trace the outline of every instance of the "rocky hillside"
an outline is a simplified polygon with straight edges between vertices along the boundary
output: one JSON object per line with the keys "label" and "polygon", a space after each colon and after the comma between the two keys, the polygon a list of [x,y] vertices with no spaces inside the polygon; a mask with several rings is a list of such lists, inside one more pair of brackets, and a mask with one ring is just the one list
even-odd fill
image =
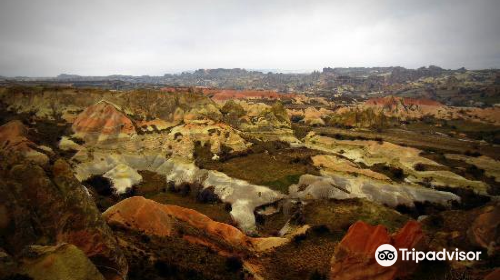
{"label": "rocky hillside", "polygon": [[433,100],[427,99],[420,99],[390,96],[379,98],[373,98],[355,105],[343,106],[338,106],[334,109],[330,110],[321,109],[323,110],[322,114],[315,114],[310,111],[290,111],[290,115],[303,116],[302,122],[312,124],[368,128],[386,128],[398,126],[403,122],[414,121],[421,121],[426,119],[445,120],[461,120],[492,125],[496,126],[500,126],[500,109],[496,107],[487,108],[465,107],[457,107],[447,106]]}

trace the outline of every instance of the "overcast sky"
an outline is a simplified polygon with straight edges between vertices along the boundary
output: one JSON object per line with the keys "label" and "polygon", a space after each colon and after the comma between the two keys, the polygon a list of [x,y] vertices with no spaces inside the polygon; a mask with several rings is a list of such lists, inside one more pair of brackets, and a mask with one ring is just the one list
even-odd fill
{"label": "overcast sky", "polygon": [[500,68],[500,0],[450,0],[380,1],[362,0],[358,1],[264,0],[205,0],[188,1],[150,0],[133,1],[125,0],[80,0],[0,0],[0,75],[52,76],[62,73],[89,75],[129,74],[138,75],[157,75],[201,68],[229,68],[303,70],[321,69],[326,66],[336,67],[351,66],[384,66],[399,65],[412,68],[433,64],[448,68]]}

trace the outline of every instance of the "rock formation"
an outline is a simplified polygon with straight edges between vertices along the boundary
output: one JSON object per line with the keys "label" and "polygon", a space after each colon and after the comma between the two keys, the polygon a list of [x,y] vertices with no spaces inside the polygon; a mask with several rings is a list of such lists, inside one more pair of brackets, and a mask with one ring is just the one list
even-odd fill
{"label": "rock formation", "polygon": [[193,158],[193,154],[196,143],[202,146],[207,145],[210,147],[210,151],[214,154],[220,154],[224,148],[229,149],[232,151],[243,151],[251,145],[239,135],[235,129],[223,123],[215,123],[212,121],[198,121],[196,122],[192,122],[172,128],[167,137],[168,145],[171,146],[172,153],[174,156],[178,156],[186,158]]}
{"label": "rock formation", "polygon": [[110,179],[112,183],[112,187],[116,194],[121,194],[125,193],[129,190],[135,185],[142,181],[142,176],[135,170],[124,164],[119,164],[104,174],[103,177]]}
{"label": "rock formation", "polygon": [[348,160],[340,158],[336,156],[330,155],[318,155],[311,158],[315,166],[319,167],[322,172],[326,174],[334,174],[338,172],[340,173],[361,175],[378,180],[386,181],[390,181],[390,178],[383,174],[375,172],[369,169],[361,168],[354,163]]}
{"label": "rock formation", "polygon": [[217,101],[221,101],[239,99],[246,99],[250,100],[255,99],[272,99],[276,100],[285,98],[286,99],[292,98],[294,96],[291,94],[281,94],[277,92],[273,91],[259,90],[232,90],[226,89],[222,90],[216,89],[203,89],[203,94],[210,96],[213,100]]}
{"label": "rock formation", "polygon": [[352,161],[362,163],[368,166],[372,166],[376,164],[383,164],[401,169],[407,175],[405,181],[412,184],[423,183],[429,184],[436,187],[450,187],[471,189],[478,194],[487,194],[488,185],[480,181],[472,181],[450,171],[443,170],[431,171],[420,171],[415,169],[416,164],[422,164],[440,167],[441,165],[427,158],[420,156],[421,150],[410,147],[405,147],[387,142],[382,142],[367,140],[338,140],[330,137],[317,135],[311,131],[304,139],[305,145],[310,148],[336,154]]}
{"label": "rock formation", "polygon": [[438,191],[417,186],[413,186],[405,184],[393,184],[385,182],[376,181],[368,178],[345,175],[340,175],[317,176],[307,174],[301,176],[298,183],[290,186],[289,190],[291,198],[310,199],[315,199],[332,198],[337,199],[364,198],[391,207],[403,206],[414,207],[416,202],[430,202],[449,207],[453,201],[460,201],[460,198],[456,195],[448,192]]}
{"label": "rock formation", "polygon": [[72,244],[82,250],[108,280],[115,279],[125,279],[127,272],[127,263],[111,231],[102,218],[100,213],[85,188],[75,178],[69,165],[64,160],[58,160],[46,171],[37,165],[29,163],[15,162],[11,165],[3,161],[0,185],[0,208],[2,214],[0,220],[0,231],[4,233],[0,239],[0,246],[13,255],[19,254],[26,246],[35,245],[52,246],[62,243]]}
{"label": "rock formation", "polygon": [[[437,119],[451,120],[452,119],[461,119],[491,124],[500,125],[500,108],[483,108],[453,107],[444,105],[436,101],[428,99],[423,99],[409,98],[394,96],[385,96],[385,97],[369,99],[366,102],[351,106],[341,107],[334,111],[333,116],[337,124],[349,125],[359,127],[375,127],[387,124],[388,120],[381,119],[381,116],[393,118],[400,120],[413,120],[420,119],[424,117],[433,117]],[[376,121],[372,120],[377,117]]]}
{"label": "rock formation", "polygon": [[474,157],[458,154],[445,154],[445,158],[455,160],[460,160],[473,165],[480,169],[484,170],[484,175],[492,177],[498,182],[500,182],[500,161],[492,159],[492,158],[485,156]]}
{"label": "rock formation", "polygon": [[[255,238],[249,237],[236,228],[230,225],[216,222],[204,215],[193,210],[173,205],[165,205],[144,198],[139,196],[135,196],[124,200],[113,206],[104,212],[103,216],[110,225],[116,227],[121,227],[143,232],[147,234],[159,236],[177,236],[192,242],[223,251],[227,253],[237,251],[263,251],[286,243],[290,240],[278,237],[260,238]],[[191,232],[197,233],[194,236]]]}
{"label": "rock formation", "polygon": [[101,101],[87,108],[81,113],[78,116],[73,123],[72,128],[75,133],[75,137],[83,139],[90,142],[99,142],[107,140],[113,141],[124,138],[128,138],[136,134],[135,128],[131,120],[115,105],[106,101]]}
{"label": "rock formation", "polygon": [[275,202],[285,196],[264,186],[253,185],[243,180],[232,178],[220,172],[201,169],[195,166],[191,161],[180,158],[175,158],[167,159],[157,154],[142,155],[121,153],[120,154],[98,153],[94,152],[94,160],[82,163],[76,166],[75,171],[75,175],[80,181],[84,181],[94,175],[101,175],[121,164],[128,166],[136,170],[148,170],[165,176],[167,181],[176,187],[186,184],[197,184],[204,188],[214,187],[215,194],[224,202],[230,203],[232,206],[231,214],[239,228],[249,233],[255,231],[255,217],[253,212],[256,207]]}
{"label": "rock formation", "polygon": [[4,151],[12,154],[16,153],[31,161],[41,164],[46,164],[49,159],[47,155],[37,145],[27,138],[28,136],[28,128],[26,128],[20,120],[14,120],[16,121],[11,121],[1,126],[0,127],[0,149]]}
{"label": "rock formation", "polygon": [[330,280],[360,279],[392,280],[409,274],[416,269],[416,263],[403,261],[400,258],[393,266],[387,267],[380,266],[375,259],[375,252],[378,247],[383,244],[392,244],[396,249],[403,248],[421,250],[426,248],[426,240],[419,223],[412,221],[409,222],[395,234],[391,236],[383,226],[372,226],[363,222],[359,221],[352,225],[336,249],[332,261],[330,276]]}

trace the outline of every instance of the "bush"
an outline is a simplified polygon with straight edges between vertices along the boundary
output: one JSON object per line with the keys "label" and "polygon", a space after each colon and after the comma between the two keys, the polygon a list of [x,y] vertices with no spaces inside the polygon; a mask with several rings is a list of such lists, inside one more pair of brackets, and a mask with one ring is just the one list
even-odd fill
{"label": "bush", "polygon": [[206,188],[199,192],[197,196],[197,200],[202,203],[215,203],[220,201],[219,197],[214,193],[215,189],[212,185],[211,187]]}
{"label": "bush", "polygon": [[191,192],[191,187],[189,183],[185,183],[185,182],[179,186],[178,191],[181,196],[188,196]]}
{"label": "bush", "polygon": [[474,165],[470,165],[466,168],[466,172],[470,174],[476,178],[479,178],[483,176],[484,174],[484,170],[479,168]]}
{"label": "bush", "polygon": [[328,226],[322,224],[320,225],[315,225],[311,227],[312,232],[317,235],[321,235],[325,234],[330,233],[330,230]]}
{"label": "bush", "polygon": [[297,245],[301,243],[303,241],[307,239],[307,235],[305,233],[301,233],[303,234],[299,234],[294,236],[293,235],[292,242]]}
{"label": "bush", "polygon": [[102,176],[97,175],[93,175],[95,176],[92,176],[88,179],[84,181],[83,182],[84,185],[92,187],[99,195],[105,196],[109,196],[113,194],[113,189],[111,188],[112,184],[110,180]]}
{"label": "bush", "polygon": [[325,280],[327,279],[326,275],[325,275],[321,273],[316,270],[314,272],[310,274],[309,279],[310,280]]}
{"label": "bush", "polygon": [[414,169],[417,171],[425,171],[425,167],[424,164],[420,163],[418,163],[414,165]]}
{"label": "bush", "polygon": [[305,116],[298,115],[294,115],[291,117],[291,121],[294,123],[298,123],[305,118],[303,117]]}
{"label": "bush", "polygon": [[159,276],[164,277],[171,277],[179,274],[177,273],[179,272],[176,266],[170,264],[165,261],[164,261],[159,260],[155,262],[154,266]]}
{"label": "bush", "polygon": [[482,154],[477,151],[472,151],[468,150],[464,153],[466,156],[477,157],[482,156],[480,155]]}
{"label": "bush", "polygon": [[227,270],[233,272],[241,270],[243,266],[243,262],[242,261],[239,257],[235,256],[233,256],[226,259],[226,266]]}
{"label": "bush", "polygon": [[399,179],[404,179],[404,173],[402,169],[400,168],[395,168],[391,169],[391,171],[393,175],[394,178]]}

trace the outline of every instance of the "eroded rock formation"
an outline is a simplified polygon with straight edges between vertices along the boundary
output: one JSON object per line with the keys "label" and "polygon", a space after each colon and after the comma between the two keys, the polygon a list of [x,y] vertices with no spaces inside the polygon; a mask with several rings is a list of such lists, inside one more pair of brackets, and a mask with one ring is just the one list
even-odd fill
{"label": "eroded rock formation", "polygon": [[31,163],[16,162],[12,163],[3,162],[0,184],[0,206],[1,210],[0,231],[3,233],[0,240],[1,247],[14,256],[18,255],[26,246],[35,245],[51,246],[63,243],[73,244],[84,252],[87,256],[107,279],[125,279],[128,270],[126,261],[110,229],[104,221],[95,204],[85,188],[76,180],[70,167],[64,160],[58,160],[46,170]]}
{"label": "eroded rock formation", "polygon": [[136,134],[135,128],[132,122],[116,105],[106,101],[101,101],[85,109],[74,121],[72,127],[76,137],[83,139],[90,142],[99,142],[107,140],[114,141],[124,138],[128,138]]}
{"label": "eroded rock formation", "polygon": [[416,269],[416,263],[412,262],[404,261],[400,259],[393,265],[389,267],[384,267],[378,264],[375,259],[375,252],[378,247],[383,244],[392,244],[396,249],[403,248],[421,250],[426,248],[426,238],[422,231],[419,223],[414,221],[409,222],[395,234],[391,235],[388,233],[386,228],[380,225],[374,226],[358,221],[352,225],[336,249],[332,261],[330,276],[330,280],[353,279],[365,279],[388,280],[395,279],[410,274]]}
{"label": "eroded rock formation", "polygon": [[158,236],[177,236],[193,242],[223,251],[227,254],[236,251],[263,251],[274,247],[283,245],[289,241],[287,238],[273,237],[265,238],[253,238],[246,235],[238,229],[230,225],[213,221],[208,217],[200,213],[193,210],[174,205],[165,205],[143,198],[145,197],[135,196],[124,200],[113,206],[104,212],[103,216],[110,225],[131,229]]}

